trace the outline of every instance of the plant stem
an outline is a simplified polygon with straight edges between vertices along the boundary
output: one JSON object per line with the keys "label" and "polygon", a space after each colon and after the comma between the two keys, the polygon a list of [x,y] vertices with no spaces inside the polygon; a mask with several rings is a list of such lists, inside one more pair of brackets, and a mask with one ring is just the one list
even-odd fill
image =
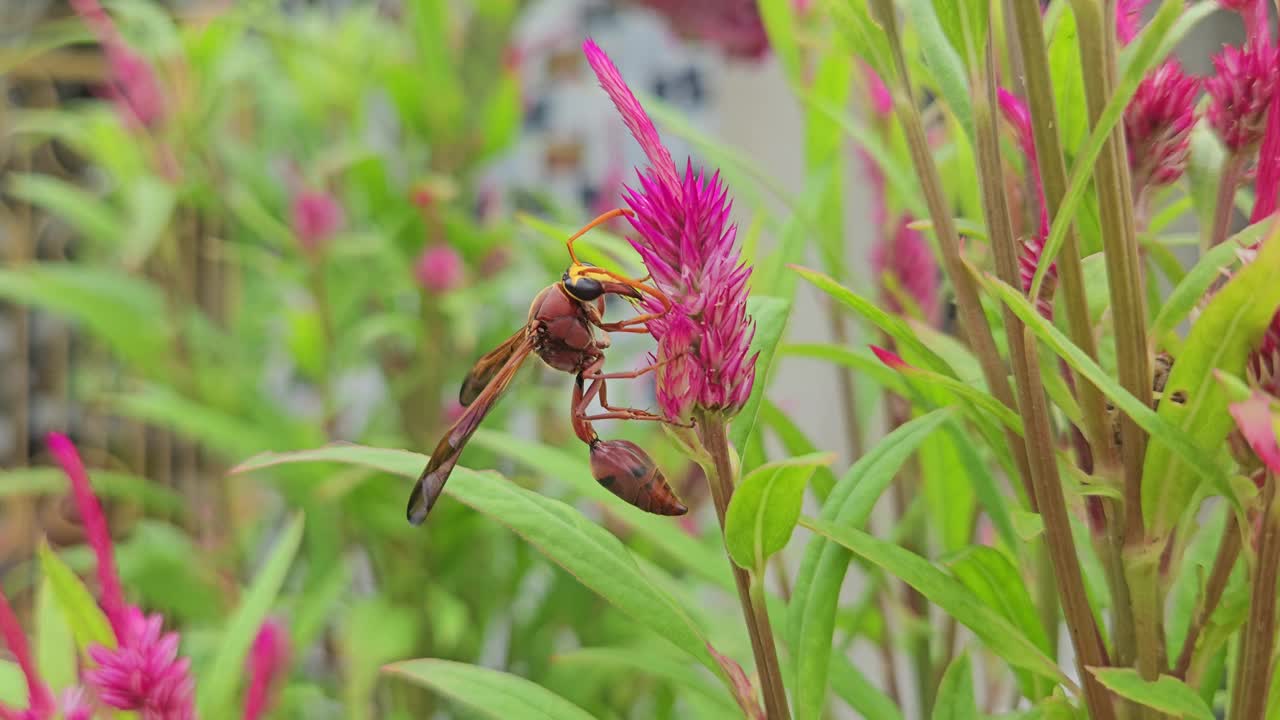
{"label": "plant stem", "polygon": [[[943,258],[944,268],[954,290],[960,324],[967,342],[979,361],[987,385],[994,396],[1010,409],[1017,410],[1006,367],[997,350],[991,328],[980,302],[975,279],[970,276],[959,249],[958,234],[944,188],[929,145],[915,100],[905,55],[897,29],[896,11],[892,0],[871,0],[872,11],[890,40],[896,71],[893,78],[884,78],[893,90],[894,111],[903,129],[914,168],[919,179]],[[1005,435],[1027,496],[1033,498],[1026,447],[1021,437],[1005,428]]]}
{"label": "plant stem", "polygon": [[[1118,374],[1121,385],[1149,408],[1152,404],[1152,375],[1148,350],[1144,290],[1133,212],[1132,189],[1122,125],[1117,125],[1111,132],[1095,165],[1094,176],[1099,201],[1102,236],[1114,324]],[[1078,42],[1084,69],[1083,73],[1090,124],[1096,126],[1115,86],[1115,39],[1111,17],[1105,13],[1101,0],[1072,0],[1078,31]],[[1127,415],[1121,415],[1121,456],[1124,472],[1125,537],[1128,544],[1141,544],[1143,532],[1141,481],[1147,436]],[[1155,680],[1158,646],[1138,644],[1139,667],[1146,679]]]}
{"label": "plant stem", "polygon": [[1280,573],[1280,505],[1275,502],[1275,475],[1268,475],[1264,491],[1264,506],[1258,553],[1252,585],[1249,615],[1242,629],[1230,714],[1233,720],[1251,720],[1264,717],[1271,681],[1272,654],[1275,645],[1277,580]]}
{"label": "plant stem", "polygon": [[1186,636],[1180,653],[1173,670],[1175,676],[1185,680],[1189,671],[1199,637],[1210,620],[1221,600],[1241,549],[1239,524],[1233,512],[1226,525],[1210,575],[1205,587],[1203,598]]}
{"label": "plant stem", "polygon": [[[837,389],[839,393],[841,408],[851,455],[855,460],[862,455],[862,431],[857,409],[855,384],[853,378],[853,371],[849,368],[838,368],[837,373]],[[837,307],[834,299],[828,297],[826,305],[828,320],[833,340],[842,347],[848,344],[848,337],[843,315]]]}
{"label": "plant stem", "polygon": [[[768,720],[789,720],[790,716],[770,621],[765,603],[753,600],[749,573],[729,559],[747,627],[751,640]],[[725,525],[725,518],[735,483],[735,472],[731,458],[725,420],[720,414],[704,413],[698,417],[699,435],[703,446],[711,458],[711,465],[705,468],[722,533]]]}
{"label": "plant stem", "polygon": [[1208,247],[1212,248],[1224,242],[1227,236],[1233,211],[1235,207],[1235,194],[1240,184],[1247,159],[1247,154],[1242,152],[1234,152],[1225,160],[1220,174],[1214,213]]}
{"label": "plant stem", "polygon": [[[1067,623],[1071,634],[1090,715],[1097,720],[1108,720],[1115,717],[1110,695],[1086,668],[1107,665],[1104,647],[1087,597],[1057,467],[1048,409],[1040,376],[1035,340],[1007,306],[1002,308],[1019,402],[1026,427],[1027,448],[1036,503],[1045,525],[1045,542],[1048,546]],[[976,155],[983,206],[999,277],[1006,283],[1019,287],[1018,250],[1002,180],[1003,169],[998,132],[993,43],[989,32],[986,40],[985,67],[973,67],[973,113],[976,136]]]}

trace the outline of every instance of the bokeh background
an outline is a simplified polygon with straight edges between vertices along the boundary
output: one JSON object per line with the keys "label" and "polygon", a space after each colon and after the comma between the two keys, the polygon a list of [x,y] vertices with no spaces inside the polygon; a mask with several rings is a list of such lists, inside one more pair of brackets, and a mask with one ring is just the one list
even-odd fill
{"label": "bokeh background", "polygon": [[[406,482],[335,467],[229,475],[229,468],[260,451],[307,448],[338,440],[426,451],[457,411],[454,392],[471,361],[519,327],[532,295],[558,277],[566,262],[561,239],[618,200],[642,156],[585,64],[579,46],[588,35],[606,49],[655,117],[674,156],[721,168],[730,183],[747,258],[762,258],[785,231],[806,185],[806,112],[772,53],[754,1],[478,0],[105,2],[114,26],[95,26],[62,1],[0,0],[0,257],[0,566],[6,591],[26,608],[36,573],[31,557],[43,537],[87,568],[82,532],[44,451],[45,432],[66,431],[77,440],[108,500],[126,583],[144,606],[165,611],[196,660],[292,509],[308,514],[303,558],[281,603],[299,656],[280,716],[417,718],[442,709],[423,693],[377,680],[379,663],[412,656],[450,657],[518,671],[607,717],[679,716],[669,686],[572,660],[572,648],[647,639],[566,574],[551,568],[508,532],[455,503],[442,503],[429,529],[413,530],[402,519]],[[471,467],[494,468],[557,497],[576,497],[564,475],[583,471],[586,457],[567,424],[568,377],[528,368],[463,459]],[[784,356],[774,370],[769,397],[816,445],[849,460],[858,452],[840,396],[852,389],[864,434],[879,421],[877,396],[823,362]],[[841,145],[844,278],[851,287],[872,288],[870,196],[852,142]],[[608,426],[613,436],[644,439],[692,508],[688,532],[714,527],[700,475],[652,427]],[[801,286],[788,328],[788,342],[857,342],[859,330]],[[1224,16],[1206,24],[1182,48],[1189,71],[1205,73],[1209,51],[1240,33]],[[615,226],[590,236],[586,258],[625,269],[636,268]],[[613,368],[645,363],[645,338],[626,338],[609,355]],[[637,381],[624,398],[644,408],[650,391]],[[610,524],[608,503],[579,501],[595,517]],[[856,86],[844,97],[851,115],[863,112]]]}

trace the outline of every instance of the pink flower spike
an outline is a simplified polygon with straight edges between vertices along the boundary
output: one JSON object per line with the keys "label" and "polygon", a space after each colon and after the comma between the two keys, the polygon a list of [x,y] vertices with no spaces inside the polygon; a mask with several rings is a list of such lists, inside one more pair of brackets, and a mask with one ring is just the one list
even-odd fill
{"label": "pink flower spike", "polygon": [[247,670],[250,678],[245,701],[243,720],[260,720],[267,711],[290,662],[290,652],[288,631],[285,625],[277,619],[268,619],[260,628],[254,640],[247,662]]}
{"label": "pink flower spike", "polygon": [[1170,59],[1159,66],[1142,80],[1124,113],[1124,122],[1130,166],[1133,170],[1135,188],[1140,189],[1170,185],[1182,176],[1188,161],[1192,130],[1197,120],[1195,109],[1200,80],[1185,73],[1176,59]]}
{"label": "pink flower spike", "polygon": [[1205,88],[1211,99],[1207,114],[1210,125],[1230,152],[1252,149],[1261,139],[1266,125],[1265,115],[1280,80],[1275,73],[1278,50],[1269,43],[1247,43],[1243,49],[1225,45],[1222,52],[1211,59],[1217,74],[1205,80]]}
{"label": "pink flower spike", "polygon": [[1273,474],[1280,474],[1280,445],[1277,441],[1275,423],[1277,418],[1271,407],[1271,397],[1264,393],[1255,390],[1247,400],[1230,404],[1228,409],[1247,443]]}
{"label": "pink flower spike", "polygon": [[69,478],[78,513],[84,525],[87,539],[97,559],[97,573],[101,594],[100,603],[117,637],[121,637],[125,628],[125,601],[113,555],[113,544],[104,514],[99,501],[92,489],[89,478],[75,447],[67,437],[58,433],[50,433],[47,437],[47,443],[51,453]]}
{"label": "pink flower spike", "polygon": [[627,127],[644,151],[650,163],[650,168],[661,184],[678,197],[682,186],[677,169],[668,149],[663,145],[655,126],[623,79],[617,68],[600,47],[590,38],[583,43],[583,50],[602,87],[613,102]]}
{"label": "pink flower spike", "polygon": [[911,216],[902,216],[893,235],[874,245],[872,251],[871,263],[876,276],[882,284],[882,300],[891,311],[900,314],[904,312],[900,296],[890,292],[883,285],[885,275],[890,276],[905,296],[915,303],[923,319],[932,326],[938,324],[941,307],[939,295],[939,273],[936,259],[923,233],[910,227],[912,220]]}
{"label": "pink flower spike", "polygon": [[25,634],[6,596],[0,591],[0,632],[3,636],[6,645],[14,656],[27,682],[29,710],[24,713],[15,712],[6,708],[0,710],[0,718],[5,714],[24,720],[40,720],[51,717],[53,710],[53,699],[49,690],[39,678]]}
{"label": "pink flower spike", "polygon": [[1039,209],[1039,224],[1038,233],[1040,237],[1047,238],[1050,224],[1044,194],[1042,178],[1039,168],[1029,110],[1025,102],[1003,88],[998,88],[998,103],[1002,114],[1015,130],[1020,148],[1026,159],[1028,174],[1032,177]]}
{"label": "pink flower spike", "polygon": [[1141,13],[1149,0],[1118,0],[1116,7],[1116,15],[1115,20],[1117,37],[1122,45],[1128,45],[1138,35],[1141,28]]}
{"label": "pink flower spike", "polygon": [[893,98],[886,85],[876,71],[865,61],[860,62],[867,89],[868,97],[870,101],[870,107],[879,118],[886,119],[893,114]]}
{"label": "pink flower spike", "polygon": [[[1280,91],[1273,92],[1267,115],[1266,127],[1259,153],[1257,175],[1255,184],[1256,194],[1255,205],[1250,216],[1250,224],[1255,223],[1273,214],[1277,208],[1277,201],[1280,194]],[[1280,73],[1280,54],[1277,54],[1273,72]]]}
{"label": "pink flower spike", "polygon": [[893,370],[901,372],[902,371],[911,369],[913,368],[894,352],[875,345],[869,345],[870,349],[881,362]]}
{"label": "pink flower spike", "polygon": [[119,647],[110,649],[97,645],[90,646],[88,652],[97,667],[84,673],[84,679],[102,704],[120,710],[139,712],[144,720],[195,720],[194,685],[190,672],[190,660],[178,656],[179,636],[175,633],[162,633],[163,619],[159,614],[146,616],[137,607],[128,607],[124,631],[119,639]]}

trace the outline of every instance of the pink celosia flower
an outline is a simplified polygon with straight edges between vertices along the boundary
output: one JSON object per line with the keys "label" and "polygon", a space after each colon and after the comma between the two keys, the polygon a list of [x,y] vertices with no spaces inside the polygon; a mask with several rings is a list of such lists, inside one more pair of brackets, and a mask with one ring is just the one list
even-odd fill
{"label": "pink celosia flower", "polygon": [[867,94],[870,106],[875,116],[881,120],[887,120],[893,113],[893,99],[891,94],[881,78],[869,64],[864,61],[859,61],[865,79]]}
{"label": "pink celosia flower", "polygon": [[161,634],[163,619],[160,615],[145,617],[140,609],[125,604],[113,557],[113,546],[102,510],[77,451],[68,438],[52,432],[47,439],[50,451],[69,477],[78,512],[85,527],[87,539],[97,558],[97,570],[101,592],[100,603],[116,637],[117,647],[90,646],[89,654],[98,667],[84,674],[85,682],[103,704],[117,709],[140,712],[143,720],[190,720],[195,717],[193,701],[194,689],[187,659],[177,657],[178,637],[177,633]]}
{"label": "pink celosia flower", "polygon": [[49,690],[39,678],[24,632],[5,595],[0,591],[0,632],[9,650],[14,656],[26,680],[28,696],[28,709],[23,711],[13,710],[0,704],[0,720],[44,720],[53,716],[53,699]]}
{"label": "pink celosia flower", "polygon": [[750,59],[762,58],[769,48],[768,37],[761,18],[756,0],[700,0],[696,3],[685,0],[642,0],[643,4],[647,5],[666,17],[672,28],[682,34],[689,35],[718,46],[727,56]]}
{"label": "pink celosia flower", "polygon": [[[1255,223],[1269,216],[1276,211],[1280,193],[1280,91],[1273,92],[1267,115],[1266,127],[1259,152],[1257,167],[1255,204],[1250,217],[1250,222]],[[1277,55],[1277,65],[1274,72],[1280,73],[1280,55]]]}
{"label": "pink celosia flower", "polygon": [[194,683],[190,674],[190,660],[178,655],[179,637],[177,633],[162,633],[163,619],[158,613],[147,617],[137,607],[129,607],[124,628],[117,636],[118,645],[115,649],[94,645],[89,647],[89,656],[98,666],[84,674],[85,680],[103,704],[116,709],[141,713],[142,720],[190,720],[194,718]]}
{"label": "pink celosia flower", "polygon": [[1275,397],[1280,398],[1280,310],[1278,310],[1257,348],[1249,355],[1246,371],[1250,384]]}
{"label": "pink celosia flower", "polygon": [[1271,473],[1280,474],[1280,446],[1277,442],[1276,431],[1277,414],[1270,408],[1274,398],[1268,394],[1255,390],[1247,400],[1230,404],[1229,410],[1244,440]]}
{"label": "pink celosia flower", "polygon": [[344,223],[344,212],[342,207],[334,196],[324,191],[302,190],[294,195],[291,205],[291,218],[293,231],[304,251],[311,254],[319,251]]}
{"label": "pink celosia flower", "polygon": [[166,101],[160,84],[150,63],[127,44],[120,35],[113,22],[96,0],[71,0],[72,7],[96,35],[105,52],[108,71],[109,95],[129,125],[152,130],[162,122],[166,114]]}
{"label": "pink celosia flower", "polygon": [[1038,235],[1046,239],[1049,233],[1049,218],[1044,196],[1043,182],[1038,163],[1029,109],[1024,101],[1002,88],[998,88],[998,103],[1003,117],[1013,126],[1018,143],[1027,164],[1027,172],[1035,189],[1039,213],[1038,218]]}
{"label": "pink celosia flower", "polygon": [[74,687],[66,690],[59,699],[59,705],[61,713],[61,720],[93,720],[93,707],[87,699],[85,689]]}
{"label": "pink celosia flower", "polygon": [[1217,74],[1205,80],[1205,87],[1211,99],[1208,111],[1208,119],[1212,128],[1230,151],[1237,152],[1253,148],[1261,139],[1265,128],[1266,112],[1280,79],[1276,74],[1277,49],[1268,43],[1247,43],[1243,49],[1225,45],[1223,52],[1211,58]]}
{"label": "pink celosia flower", "polygon": [[[588,61],[651,162],[647,173],[639,173],[639,189],[628,189],[624,197],[636,214],[629,220],[639,236],[630,242],[643,259],[656,285],[674,302],[674,307],[647,326],[658,343],[658,361],[667,363],[657,371],[656,394],[660,408],[669,420],[687,420],[695,407],[714,412],[735,413],[746,403],[754,381],[755,357],[748,354],[754,328],[746,313],[747,283],[752,269],[740,262],[736,242],[736,226],[729,221],[731,202],[717,172],[709,176],[687,164],[683,179],[679,179],[669,152],[662,144],[651,120],[626,86],[613,62],[589,39],[583,45]],[[657,312],[663,308],[656,300],[649,300],[646,307]]]}
{"label": "pink celosia flower", "polygon": [[1219,4],[1223,7],[1236,12],[1241,15],[1245,25],[1248,42],[1255,42],[1269,40],[1269,32],[1266,25],[1269,0],[1220,0]]}
{"label": "pink celosia flower", "polygon": [[457,288],[462,282],[464,270],[462,258],[454,248],[442,243],[429,246],[419,255],[414,268],[415,277],[420,286],[431,293],[443,293]]}
{"label": "pink celosia flower", "polygon": [[290,659],[288,628],[278,620],[269,618],[260,628],[254,640],[247,662],[247,669],[250,679],[245,701],[244,720],[259,720],[268,710],[272,700],[272,696],[286,672]]}
{"label": "pink celosia flower", "polygon": [[1116,7],[1116,27],[1117,37],[1122,45],[1128,45],[1138,34],[1141,28],[1141,13],[1149,0],[1118,0]]}
{"label": "pink celosia flower", "polygon": [[1197,120],[1195,109],[1199,80],[1184,73],[1177,59],[1170,59],[1144,78],[1125,111],[1124,122],[1130,165],[1133,170],[1134,183],[1137,188],[1156,187],[1173,184],[1184,172],[1189,154],[1191,132]]}
{"label": "pink celosia flower", "polygon": [[932,326],[937,324],[940,312],[938,267],[933,253],[922,233],[909,227],[911,220],[910,216],[902,216],[893,235],[873,246],[871,261],[877,279],[881,281],[881,300],[891,312],[902,313],[907,309],[902,306],[899,296],[889,290],[883,282],[887,275],[899,291],[914,303],[923,319]]}

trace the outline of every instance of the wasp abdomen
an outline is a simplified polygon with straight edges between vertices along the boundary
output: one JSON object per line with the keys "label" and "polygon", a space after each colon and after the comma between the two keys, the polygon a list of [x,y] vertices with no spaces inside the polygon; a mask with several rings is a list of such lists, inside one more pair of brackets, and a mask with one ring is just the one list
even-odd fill
{"label": "wasp abdomen", "polygon": [[684,515],[688,510],[679,500],[654,462],[638,445],[626,440],[597,441],[591,445],[590,457],[593,476],[602,486],[623,500],[647,512],[662,515]]}

